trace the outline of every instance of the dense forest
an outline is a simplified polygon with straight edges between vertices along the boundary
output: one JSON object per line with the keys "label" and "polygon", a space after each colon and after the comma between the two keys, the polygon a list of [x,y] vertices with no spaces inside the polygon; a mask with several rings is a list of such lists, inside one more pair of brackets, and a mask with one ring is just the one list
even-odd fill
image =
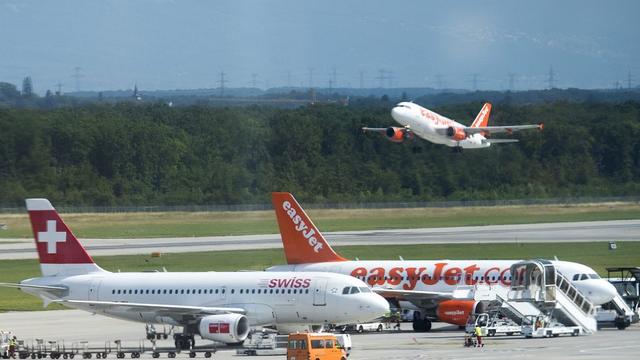
{"label": "dense forest", "polygon": [[[291,109],[255,106],[246,107],[170,106],[162,104],[90,104],[46,110],[0,106],[0,206],[20,206],[26,197],[48,197],[57,204],[77,205],[212,204],[267,203],[270,191],[292,191],[302,201],[321,202],[542,198],[564,196],[640,195],[640,103],[553,102],[530,105],[495,105],[490,124],[545,123],[545,130],[517,133],[520,143],[495,145],[490,148],[453,153],[450,148],[418,140],[395,145],[377,134],[362,134],[360,126],[385,126],[393,123],[389,113],[391,103],[367,106],[312,105]],[[480,102],[437,106],[434,111],[469,124],[481,107]]]}

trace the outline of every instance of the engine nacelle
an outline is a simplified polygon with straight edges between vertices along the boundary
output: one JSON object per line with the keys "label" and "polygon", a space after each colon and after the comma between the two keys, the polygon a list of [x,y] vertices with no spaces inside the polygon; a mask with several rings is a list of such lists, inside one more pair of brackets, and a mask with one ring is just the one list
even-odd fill
{"label": "engine nacelle", "polygon": [[467,320],[470,314],[476,314],[485,312],[486,308],[486,304],[472,300],[446,300],[439,304],[436,312],[439,319],[444,322],[462,326],[466,325]]}
{"label": "engine nacelle", "polygon": [[406,140],[413,139],[414,136],[413,133],[405,128],[391,127],[390,127],[386,129],[386,135],[389,140],[396,143],[400,143]]}
{"label": "engine nacelle", "polygon": [[461,141],[467,138],[467,135],[464,129],[451,126],[447,128],[447,136],[454,140],[459,141]]}
{"label": "engine nacelle", "polygon": [[199,333],[202,338],[219,342],[228,343],[236,343],[244,341],[247,337],[250,329],[249,322],[246,316],[239,314],[222,314],[220,315],[211,315],[202,318],[198,326]]}

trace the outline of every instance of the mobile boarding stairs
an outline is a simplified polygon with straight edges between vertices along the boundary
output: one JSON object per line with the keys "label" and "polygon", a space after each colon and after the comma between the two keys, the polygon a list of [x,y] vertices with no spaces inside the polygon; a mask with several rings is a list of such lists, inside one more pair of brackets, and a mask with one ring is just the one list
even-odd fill
{"label": "mobile boarding stairs", "polygon": [[479,289],[475,291],[475,299],[489,302],[492,308],[498,307],[500,312],[519,325],[528,325],[532,318],[540,317],[553,319],[564,326],[579,326],[581,334],[591,334],[597,331],[597,321],[595,315],[596,308],[565,276],[560,273],[550,261],[538,259],[519,262],[511,266],[512,281],[510,289],[498,286],[483,291]]}

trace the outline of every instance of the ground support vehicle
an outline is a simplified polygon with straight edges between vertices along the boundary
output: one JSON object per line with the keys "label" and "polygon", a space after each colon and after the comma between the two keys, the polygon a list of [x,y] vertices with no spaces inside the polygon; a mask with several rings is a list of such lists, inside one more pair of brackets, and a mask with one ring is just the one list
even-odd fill
{"label": "ground support vehicle", "polygon": [[557,337],[561,335],[566,335],[577,336],[581,334],[581,326],[566,326],[551,319],[540,316],[528,316],[522,327],[521,331],[525,338],[553,337]]}
{"label": "ground support vehicle", "polygon": [[242,348],[236,350],[236,355],[248,355],[252,356],[257,355],[286,355],[287,347],[288,335],[279,335],[273,332],[259,331],[255,331],[250,334],[244,342]]}
{"label": "ground support vehicle", "polygon": [[354,332],[360,333],[367,332],[380,332],[386,329],[390,329],[389,324],[384,322],[371,322],[367,323],[363,323],[349,324],[337,327],[338,330],[343,333]]}
{"label": "ground support vehicle", "polygon": [[469,323],[465,327],[465,331],[468,333],[475,333],[475,326],[480,326],[483,336],[494,336],[498,334],[503,334],[510,336],[521,332],[521,326],[509,319],[500,315],[498,312],[493,312],[488,314],[484,313],[476,315],[474,321]]}
{"label": "ground support vehicle", "polygon": [[313,359],[332,360],[346,360],[348,355],[345,349],[341,346],[337,340],[336,335],[329,333],[296,333],[289,335],[288,339],[287,356],[287,360]]}

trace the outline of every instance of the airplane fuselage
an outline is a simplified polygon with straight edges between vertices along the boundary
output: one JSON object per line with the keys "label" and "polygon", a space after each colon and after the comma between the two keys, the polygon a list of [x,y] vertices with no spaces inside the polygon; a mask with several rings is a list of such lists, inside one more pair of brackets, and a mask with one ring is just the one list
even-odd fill
{"label": "airplane fuselage", "polygon": [[401,102],[391,110],[391,115],[394,120],[403,126],[407,127],[414,133],[421,138],[437,144],[442,144],[450,147],[473,148],[482,148],[489,147],[490,143],[482,141],[487,139],[482,134],[473,134],[461,140],[454,140],[443,133],[450,127],[463,129],[465,126],[457,122],[414,103]]}
{"label": "airplane fuselage", "polygon": [[[164,316],[162,311],[133,308],[126,308],[126,303],[151,304],[169,304],[179,306],[243,308],[251,325],[304,324],[344,323],[370,320],[383,314],[387,305],[384,299],[372,293],[363,293],[343,295],[343,287],[362,286],[362,283],[346,276],[328,276],[316,273],[264,273],[248,272],[244,273],[196,272],[174,273],[163,272],[143,273],[119,273],[102,272],[73,276],[36,278],[23,281],[22,284],[63,286],[69,289],[62,299],[115,302],[121,303],[125,306],[99,308],[90,304],[68,304],[73,307],[117,318],[147,323],[163,323],[182,326],[186,322],[176,322],[174,317]],[[34,290],[23,288],[25,292],[36,294]]]}
{"label": "airplane fuselage", "polygon": [[[510,270],[510,266],[521,260],[412,260],[358,261],[352,261],[329,262],[275,266],[268,269],[270,271],[310,271],[333,272],[353,276],[374,287],[397,290],[404,290],[425,291],[443,293],[452,293],[456,290],[478,286],[497,286],[509,289],[512,277]],[[614,287],[606,281],[598,277],[593,270],[586,266],[576,263],[561,261],[552,261],[560,272],[571,280],[575,274],[589,274],[586,279],[571,282],[596,305],[610,301],[617,294]]]}

